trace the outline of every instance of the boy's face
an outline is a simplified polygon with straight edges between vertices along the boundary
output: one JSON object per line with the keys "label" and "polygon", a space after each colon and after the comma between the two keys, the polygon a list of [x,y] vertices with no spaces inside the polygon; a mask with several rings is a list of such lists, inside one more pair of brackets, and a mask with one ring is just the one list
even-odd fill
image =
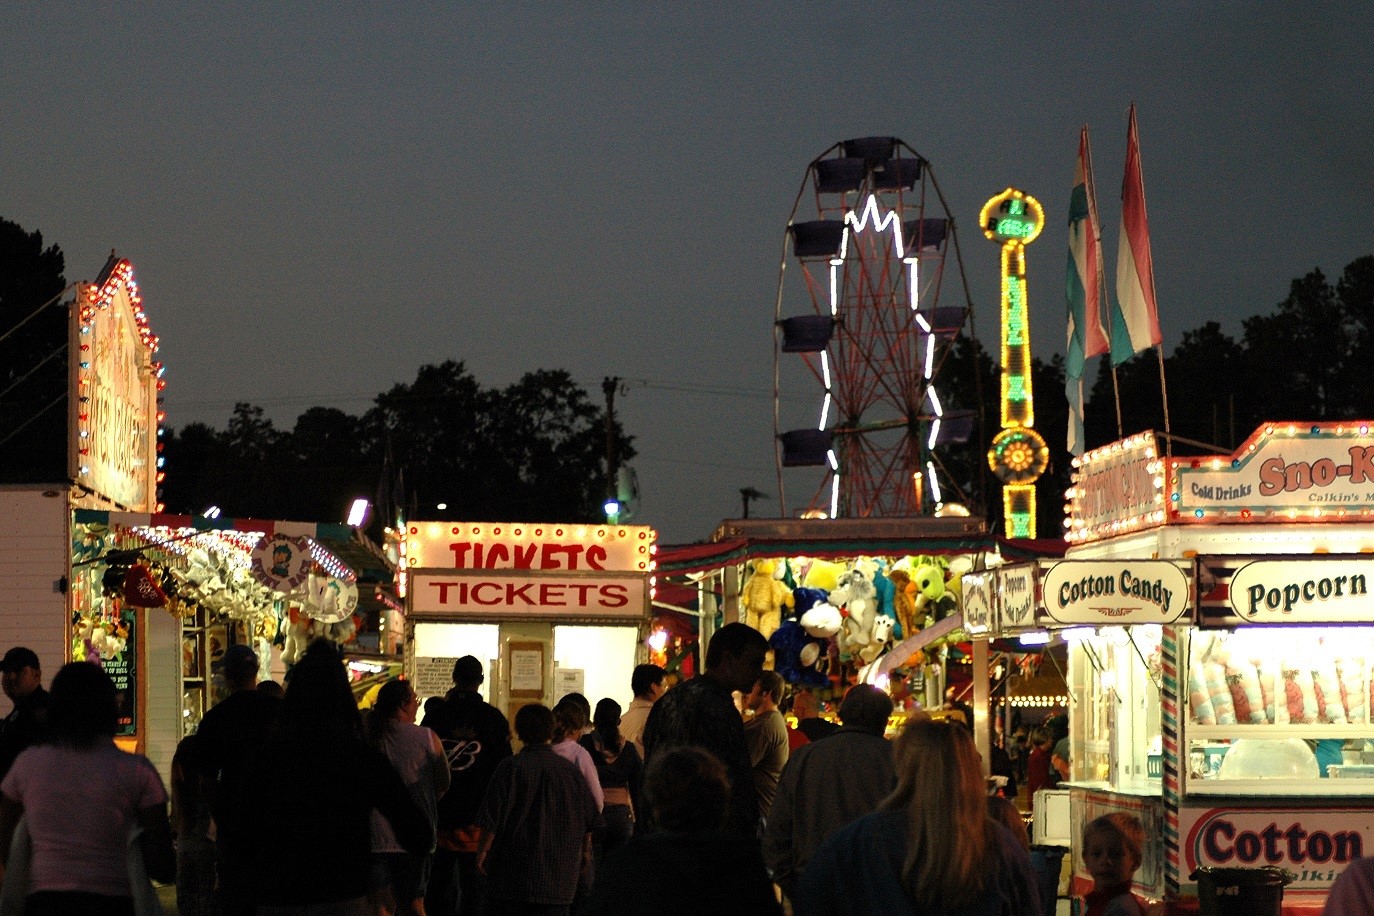
{"label": "boy's face", "polygon": [[1096,885],[1103,887],[1129,883],[1140,863],[1134,860],[1127,851],[1119,838],[1100,832],[1095,832],[1086,838],[1084,853],[1084,862]]}

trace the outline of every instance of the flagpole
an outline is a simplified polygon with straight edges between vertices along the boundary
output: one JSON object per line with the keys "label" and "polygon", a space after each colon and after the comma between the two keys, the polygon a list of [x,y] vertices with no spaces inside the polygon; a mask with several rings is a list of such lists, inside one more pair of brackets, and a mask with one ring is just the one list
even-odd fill
{"label": "flagpole", "polygon": [[1166,458],[1172,458],[1172,440],[1165,374],[1163,350],[1162,345],[1155,348],[1157,352],[1163,411],[1166,446]]}
{"label": "flagpole", "polygon": [[[1118,440],[1124,438],[1123,425],[1117,369],[1108,352],[1107,361],[1110,367],[1111,374]],[[1085,144],[1086,152],[1089,192],[1095,208],[1095,202],[1096,198],[1093,178],[1095,171],[1092,165],[1091,150],[1090,145]],[[1104,308],[1108,302],[1105,281],[1105,270],[1098,270],[1098,301]],[[1095,220],[1095,229],[1098,233],[1097,242],[1099,253],[1101,249],[1100,226],[1100,220]],[[1085,125],[1084,131],[1088,130]]]}
{"label": "flagpole", "polygon": [[[1162,341],[1156,348],[1158,362],[1167,457],[1172,458],[1172,439]],[[1149,273],[1149,296],[1151,302],[1155,302],[1157,311],[1157,296],[1152,269]],[[1141,181],[1141,208],[1148,224],[1147,206],[1143,192],[1143,177]],[[1137,140],[1135,151],[1141,175],[1143,176],[1143,162],[1139,149],[1137,130]],[[1129,115],[1132,128],[1135,128],[1135,106],[1132,102]]]}

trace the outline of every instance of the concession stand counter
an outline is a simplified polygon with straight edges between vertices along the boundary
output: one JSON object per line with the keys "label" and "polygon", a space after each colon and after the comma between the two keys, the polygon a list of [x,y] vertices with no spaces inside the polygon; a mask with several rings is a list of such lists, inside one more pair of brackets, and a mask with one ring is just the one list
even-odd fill
{"label": "concession stand counter", "polygon": [[1137,435],[1081,456],[1066,502],[1066,559],[997,571],[1036,596],[1033,612],[1018,619],[999,612],[1016,602],[996,601],[994,625],[1003,634],[1047,628],[1069,642],[1072,776],[1069,789],[1077,893],[1089,886],[1077,842],[1083,824],[1101,814],[1122,809],[1142,817],[1147,837],[1144,865],[1136,875],[1136,892],[1165,901],[1169,912],[1196,911],[1197,884],[1190,877],[1198,867],[1280,867],[1292,876],[1284,897],[1285,913],[1319,912],[1335,876],[1374,845],[1374,720],[1371,715],[1374,662],[1374,439],[1368,423],[1267,423],[1230,456],[1169,457],[1160,453],[1153,433]]}

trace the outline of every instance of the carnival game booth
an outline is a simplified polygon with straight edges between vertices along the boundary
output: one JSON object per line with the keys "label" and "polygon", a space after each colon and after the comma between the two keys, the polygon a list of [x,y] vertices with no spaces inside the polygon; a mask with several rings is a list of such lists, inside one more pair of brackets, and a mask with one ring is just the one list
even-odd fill
{"label": "carnival game booth", "polygon": [[[1143,818],[1149,843],[1136,888],[1181,913],[1197,908],[1196,869],[1278,867],[1289,873],[1284,912],[1319,912],[1335,875],[1374,846],[1374,596],[1374,438],[1367,423],[1274,423],[1263,426],[1232,455],[1181,458],[1162,455],[1151,433],[1135,436],[1082,456],[1066,503],[1069,552],[1062,564],[1035,564],[1035,625],[1062,627],[1075,642],[1070,658],[1072,767],[1071,810],[1075,848],[1082,823],[1107,811],[1128,810]],[[1078,889],[1088,878],[1075,856]]]}
{"label": "carnival game booth", "polygon": [[120,689],[121,709],[118,738],[120,745],[146,753],[167,773],[172,752],[183,735],[193,732],[205,710],[226,695],[219,660],[230,645],[247,644],[259,655],[259,678],[280,681],[311,639],[328,638],[346,651],[358,650],[360,623],[374,638],[382,621],[376,620],[377,592],[389,587],[393,568],[361,532],[351,526],[76,509],[72,512],[66,629],[69,659],[101,664]]}
{"label": "carnival game booth", "polygon": [[444,695],[453,685],[451,672],[456,659],[470,654],[482,662],[485,673],[482,695],[512,718],[519,707],[536,701],[551,705],[568,692],[582,693],[593,703],[610,696],[627,709],[632,698],[630,683],[634,666],[644,660],[654,586],[656,535],[650,527],[597,524],[529,523],[410,522],[401,541],[405,618],[405,667],[421,699]]}
{"label": "carnival game booth", "polygon": [[[857,519],[745,519],[722,522],[709,543],[665,548],[659,556],[659,580],[674,586],[697,590],[697,606],[660,609],[699,615],[703,644],[708,643],[715,621],[743,621],[765,632],[774,648],[774,666],[790,684],[837,702],[849,684],[862,680],[888,688],[897,703],[893,726],[898,728],[908,708],[939,708],[953,668],[957,680],[986,685],[986,620],[975,607],[972,617],[960,607],[961,572],[1006,561],[1061,554],[1063,542],[1008,540],[988,533],[983,519],[967,516]],[[986,715],[986,692],[973,695],[975,716]],[[984,753],[987,728],[974,729]],[[973,640],[969,653],[952,648]]]}

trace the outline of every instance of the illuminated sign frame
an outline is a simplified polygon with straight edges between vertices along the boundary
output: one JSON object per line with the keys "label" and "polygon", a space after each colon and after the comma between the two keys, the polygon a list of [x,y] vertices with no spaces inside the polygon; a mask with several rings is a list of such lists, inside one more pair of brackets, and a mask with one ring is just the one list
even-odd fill
{"label": "illuminated sign frame", "polygon": [[486,523],[433,521],[407,523],[402,552],[406,568],[461,569],[489,570],[510,569],[538,572],[625,572],[651,574],[656,565],[656,532],[651,527],[602,524],[532,523]]}
{"label": "illuminated sign frame", "polygon": [[1036,538],[1036,503],[1035,482],[1048,467],[1049,450],[1042,436],[1035,430],[1025,262],[1025,246],[1039,237],[1044,225],[1044,211],[1038,200],[1012,187],[987,200],[978,219],[986,237],[1001,245],[1001,348],[1000,415],[1002,431],[995,437],[988,453],[989,467],[1004,485],[1004,534],[1010,538]]}
{"label": "illuminated sign frame", "polygon": [[1291,522],[1365,522],[1374,516],[1374,421],[1270,423],[1261,426],[1230,456],[1174,458],[1169,462],[1168,520],[1181,524],[1237,524]]}
{"label": "illuminated sign frame", "polygon": [[158,392],[164,387],[162,364],[154,360],[159,340],[150,330],[130,261],[121,258],[110,265],[102,284],[80,284],[71,314],[70,343],[69,427],[73,439],[69,451],[69,475],[77,485],[119,507],[132,511],[162,511],[157,498],[157,486],[163,478],[159,424],[165,419],[158,405]]}
{"label": "illuminated sign frame", "polygon": [[1071,544],[1078,544],[1163,525],[1165,521],[1165,460],[1159,453],[1154,431],[1146,431],[1074,457],[1071,485],[1065,492],[1065,540]]}

